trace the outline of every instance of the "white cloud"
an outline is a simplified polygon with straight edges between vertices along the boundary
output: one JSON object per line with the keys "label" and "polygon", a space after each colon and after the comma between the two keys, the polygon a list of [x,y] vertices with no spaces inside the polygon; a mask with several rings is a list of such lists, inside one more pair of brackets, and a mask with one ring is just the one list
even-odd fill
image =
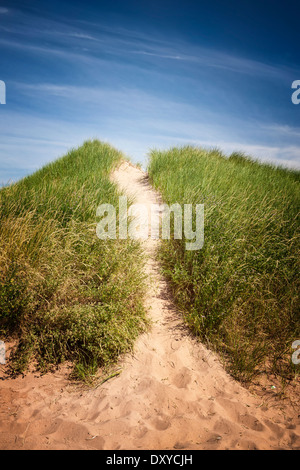
{"label": "white cloud", "polygon": [[267,125],[263,126],[264,129],[273,133],[279,134],[283,136],[298,137],[300,137],[300,128],[296,128],[288,125],[270,124],[271,125]]}
{"label": "white cloud", "polygon": [[[130,89],[116,90],[98,89],[40,84],[38,87],[23,85],[27,93],[49,94],[49,101],[53,103],[53,98],[71,100],[70,110],[75,109],[79,119],[68,121],[62,118],[34,115],[6,112],[1,124],[0,161],[1,170],[0,181],[7,180],[6,175],[19,175],[21,170],[27,173],[33,172],[46,163],[64,154],[71,148],[81,145],[84,140],[95,138],[108,142],[145,166],[148,152],[152,148],[167,148],[178,145],[195,145],[209,148],[218,147],[228,155],[234,151],[242,151],[260,160],[295,168],[300,168],[300,146],[290,141],[289,145],[279,144],[271,145],[264,141],[261,134],[260,139],[253,135],[253,128],[249,128],[249,134],[242,137],[237,135],[238,128],[244,123],[236,121],[232,127],[232,123],[221,124],[217,122],[217,115],[211,112],[209,114],[189,104],[179,103],[159,98],[138,90]],[[114,112],[108,113],[103,120],[103,109]],[[117,109],[126,109],[125,114],[117,113]]]}
{"label": "white cloud", "polygon": [[[177,95],[173,94],[173,98],[161,98],[158,94],[145,92],[139,89],[118,86],[110,82],[108,87],[72,86],[61,84],[42,83],[34,85],[14,82],[19,95],[29,95],[33,108],[39,103],[42,115],[11,114],[1,122],[0,154],[4,161],[9,159],[13,167],[33,170],[66,152],[68,148],[81,144],[84,139],[96,137],[109,142],[121,149],[136,160],[144,161],[150,148],[186,144],[192,144],[211,147],[218,146],[227,153],[240,150],[266,161],[299,167],[300,129],[286,125],[247,122],[247,111],[241,119],[232,117],[233,100],[240,101],[240,97],[233,92],[228,98],[226,113],[219,103],[219,111],[212,111],[213,107],[205,104],[206,99],[212,92],[207,82],[205,90],[200,90],[201,84],[189,71],[218,68],[240,73],[280,80],[288,75],[288,71],[276,64],[270,65],[243,57],[226,54],[215,49],[196,46],[176,40],[151,37],[134,31],[116,30],[100,25],[80,27],[70,26],[57,22],[51,22],[44,18],[39,23],[29,18],[19,30],[13,24],[9,26],[16,29],[14,39],[0,39],[1,44],[38,54],[62,59],[73,63],[87,79],[84,83],[99,81],[107,82],[106,77],[121,77],[117,84],[126,83],[125,78],[134,77],[138,67],[147,81],[147,85],[157,84],[165,72],[168,77],[170,67],[155,67],[171,63],[160,59],[171,59],[179,66],[176,70],[185,70],[177,77],[185,89],[195,89],[198,103],[177,101]],[[50,102],[52,114],[55,103],[60,106],[61,118],[47,116],[47,106]],[[143,60],[132,60],[133,55],[143,56]],[[82,52],[89,39],[89,51]],[[219,101],[223,98],[222,90],[218,90]],[[130,61],[123,60],[131,54]]]}
{"label": "white cloud", "polygon": [[[19,39],[9,40],[2,39],[1,44],[17,48],[24,48],[33,52],[60,55],[70,59],[75,58],[86,62],[88,54],[93,61],[97,61],[96,55],[103,52],[115,58],[130,54],[139,55],[152,60],[170,59],[182,64],[188,64],[200,67],[221,69],[237,73],[253,76],[262,76],[274,81],[274,78],[288,80],[292,71],[280,64],[268,64],[248,58],[220,51],[216,49],[192,44],[178,39],[153,36],[144,33],[122,29],[111,28],[104,24],[95,24],[87,22],[77,22],[70,26],[62,22],[41,18],[39,22],[33,21],[30,15],[22,14],[22,25],[15,28],[15,32]],[[77,49],[71,47],[80,45],[80,40],[89,40],[91,49],[82,53]],[[8,8],[0,8],[0,13],[8,13]],[[10,24],[11,32],[14,26]]]}
{"label": "white cloud", "polygon": [[184,60],[184,58],[178,55],[174,55],[168,54],[149,52],[145,51],[141,51],[137,50],[138,51],[132,50],[134,51],[129,51],[134,54],[146,55],[155,57],[171,59],[176,60]]}
{"label": "white cloud", "polygon": [[86,39],[94,41],[99,41],[99,39],[91,35],[83,33],[77,32],[70,32],[72,33],[67,33],[68,36],[73,37],[79,39]]}

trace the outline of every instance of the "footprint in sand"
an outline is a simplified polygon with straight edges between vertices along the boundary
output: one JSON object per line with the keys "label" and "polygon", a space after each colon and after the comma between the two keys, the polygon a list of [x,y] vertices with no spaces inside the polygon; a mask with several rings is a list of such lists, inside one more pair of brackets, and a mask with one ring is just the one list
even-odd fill
{"label": "footprint in sand", "polygon": [[170,427],[171,425],[170,421],[169,419],[161,418],[155,418],[157,419],[153,420],[153,425],[155,428],[156,429],[160,431],[164,431]]}
{"label": "footprint in sand", "polygon": [[172,381],[173,384],[178,388],[187,388],[187,387],[191,381],[192,377],[191,378],[191,374],[188,368],[185,367],[181,369],[180,370],[175,376]]}

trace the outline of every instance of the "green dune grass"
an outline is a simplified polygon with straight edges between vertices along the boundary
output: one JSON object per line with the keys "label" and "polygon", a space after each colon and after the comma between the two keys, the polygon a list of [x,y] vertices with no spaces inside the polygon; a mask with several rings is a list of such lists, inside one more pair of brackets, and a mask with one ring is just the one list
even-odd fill
{"label": "green dune grass", "polygon": [[168,204],[197,204],[204,203],[205,217],[204,235],[205,239],[203,249],[196,251],[185,251],[185,240],[163,241],[159,255],[162,262],[164,272],[170,281],[176,301],[191,329],[203,340],[222,354],[234,377],[247,381],[262,371],[273,371],[285,380],[292,378],[298,369],[291,361],[293,341],[300,339],[299,318],[299,172],[259,163],[242,154],[236,153],[227,158],[218,150],[207,151],[191,147],[183,147],[161,152],[155,149],[151,152],[148,170],[151,182],[162,194],[164,201]]}
{"label": "green dune grass", "polygon": [[96,235],[96,210],[99,204],[110,203],[117,207],[119,194],[115,186],[109,180],[109,173],[123,158],[122,154],[110,146],[97,141],[91,141],[15,184],[2,189],[0,195],[0,339],[4,340],[12,336],[17,339],[17,348],[10,363],[13,371],[25,370],[29,363],[35,361],[40,370],[47,370],[52,366],[69,360],[74,366],[73,375],[84,379],[94,374],[97,368],[107,366],[132,347],[133,341],[146,325],[145,314],[143,306],[144,282],[142,271],[142,254],[139,244],[130,240],[99,240]]}

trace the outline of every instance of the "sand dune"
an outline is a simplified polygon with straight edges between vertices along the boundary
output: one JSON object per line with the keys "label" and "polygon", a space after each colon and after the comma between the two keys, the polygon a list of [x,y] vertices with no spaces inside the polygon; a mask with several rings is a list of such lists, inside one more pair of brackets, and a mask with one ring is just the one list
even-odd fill
{"label": "sand dune", "polygon": [[[149,291],[147,306],[153,323],[150,331],[139,338],[132,355],[126,355],[115,368],[123,368],[120,374],[96,388],[89,389],[70,383],[67,378],[67,366],[53,374],[40,376],[30,372],[23,378],[1,380],[0,403],[0,449],[250,449],[300,449],[300,412],[291,403],[270,401],[268,396],[254,394],[244,388],[227,374],[216,356],[193,338],[185,327],[170,298],[167,285],[159,272],[159,266],[154,257],[158,240],[148,240],[144,243],[146,260],[145,268],[149,279]],[[113,179],[130,195],[134,195],[137,202],[148,204],[159,202],[159,197],[148,184],[145,173],[125,162],[113,175]]]}

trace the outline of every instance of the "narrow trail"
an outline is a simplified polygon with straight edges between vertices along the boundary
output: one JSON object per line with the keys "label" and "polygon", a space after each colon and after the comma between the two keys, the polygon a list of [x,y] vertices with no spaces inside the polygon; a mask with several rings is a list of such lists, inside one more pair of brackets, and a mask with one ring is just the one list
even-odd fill
{"label": "narrow trail", "polygon": [[[127,355],[121,360],[122,373],[97,388],[86,390],[68,384],[66,374],[62,371],[37,378],[34,374],[1,383],[0,402],[0,448],[49,449],[235,449],[300,449],[300,428],[297,413],[291,408],[269,407],[235,381],[227,374],[216,356],[193,338],[185,327],[171,300],[166,282],[161,275],[155,252],[159,241],[149,239],[143,242],[146,256],[145,268],[149,281],[149,291],[146,304],[153,324],[150,331],[140,336],[136,343],[133,354]],[[111,178],[129,195],[135,197],[135,202],[149,205],[160,202],[159,197],[148,183],[145,173],[126,162],[115,171]]]}

